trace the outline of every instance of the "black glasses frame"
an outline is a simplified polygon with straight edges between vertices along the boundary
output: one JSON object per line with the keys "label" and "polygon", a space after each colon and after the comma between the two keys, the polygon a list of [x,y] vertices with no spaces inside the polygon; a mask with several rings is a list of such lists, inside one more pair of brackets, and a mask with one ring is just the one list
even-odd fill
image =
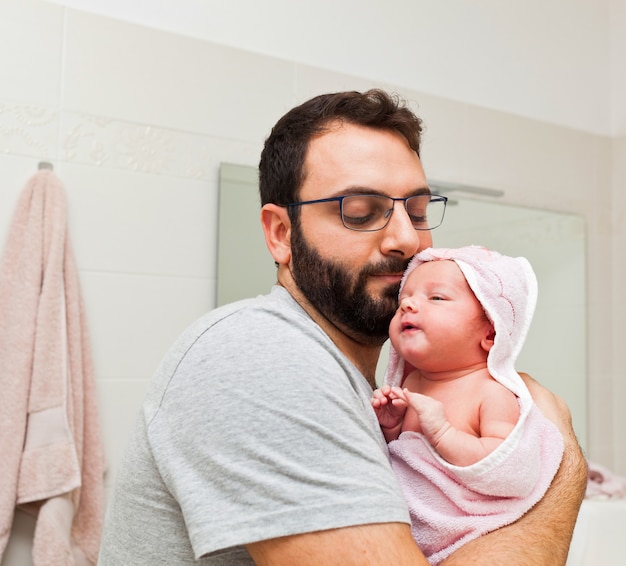
{"label": "black glasses frame", "polygon": [[[414,227],[415,230],[424,231],[429,231],[441,226],[444,218],[448,197],[436,194],[424,194],[412,195],[408,197],[389,197],[385,195],[375,194],[350,194],[340,196],[290,203],[282,206],[289,207],[293,207],[311,204],[334,202],[339,202],[340,208],[340,215],[342,220],[342,224],[348,229],[355,231],[369,232],[382,230],[386,227],[390,219],[394,209],[396,201],[402,201],[408,214],[407,201],[413,198],[430,197],[429,203],[434,202],[443,202],[444,207],[442,212],[441,219],[437,225],[424,228]],[[392,201],[392,205],[385,213],[386,222],[380,228],[368,229],[360,229],[352,227],[346,225],[343,212],[343,200],[350,197],[375,197],[388,199]]]}

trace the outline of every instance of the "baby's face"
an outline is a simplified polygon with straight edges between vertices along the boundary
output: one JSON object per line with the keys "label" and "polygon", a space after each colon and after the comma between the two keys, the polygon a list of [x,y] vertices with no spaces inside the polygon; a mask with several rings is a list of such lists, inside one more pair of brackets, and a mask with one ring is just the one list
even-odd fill
{"label": "baby's face", "polygon": [[390,325],[390,337],[395,348],[401,356],[415,367],[433,366],[432,371],[451,364],[465,363],[475,359],[485,359],[486,353],[481,345],[482,339],[492,331],[492,326],[487,319],[481,305],[470,288],[461,270],[455,262],[450,260],[439,260],[421,263],[408,277],[400,296],[399,307]]}

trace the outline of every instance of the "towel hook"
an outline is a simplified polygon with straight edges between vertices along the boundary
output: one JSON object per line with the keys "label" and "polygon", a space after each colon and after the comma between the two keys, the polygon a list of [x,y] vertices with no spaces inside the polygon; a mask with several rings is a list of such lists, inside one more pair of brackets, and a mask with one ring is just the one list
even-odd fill
{"label": "towel hook", "polygon": [[49,162],[41,161],[40,163],[39,161],[38,168],[40,170],[53,170],[53,164]]}

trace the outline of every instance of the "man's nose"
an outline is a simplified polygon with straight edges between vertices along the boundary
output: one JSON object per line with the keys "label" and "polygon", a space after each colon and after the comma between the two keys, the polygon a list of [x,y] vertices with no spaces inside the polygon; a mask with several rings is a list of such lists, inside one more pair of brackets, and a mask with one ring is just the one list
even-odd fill
{"label": "man's nose", "polygon": [[393,208],[389,213],[391,216],[387,225],[383,230],[384,233],[381,245],[381,251],[386,255],[391,255],[408,258],[412,257],[415,253],[432,245],[432,239],[429,231],[417,230],[416,231],[402,201],[395,201]]}

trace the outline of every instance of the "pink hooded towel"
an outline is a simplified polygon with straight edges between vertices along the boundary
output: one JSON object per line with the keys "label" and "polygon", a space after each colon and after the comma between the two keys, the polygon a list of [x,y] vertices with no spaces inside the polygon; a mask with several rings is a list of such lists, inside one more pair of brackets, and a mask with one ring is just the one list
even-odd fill
{"label": "pink hooded towel", "polygon": [[3,483],[0,492],[0,560],[8,542],[15,507],[19,506],[37,517],[32,554],[34,566],[83,566],[96,564],[102,525],[104,458],[100,437],[90,345],[77,271],[67,231],[65,194],[62,184],[52,172],[42,170],[30,179],[20,195],[9,232],[0,267],[0,474]]}
{"label": "pink hooded towel", "polygon": [[[477,245],[454,249],[429,248],[416,255],[408,266],[401,284],[401,291],[409,274],[424,261],[454,260],[463,273],[470,287],[482,305],[495,330],[494,344],[488,355],[487,364],[491,376],[514,393],[519,399],[520,417],[514,429],[501,445],[481,461],[466,467],[452,465],[439,456],[422,434],[415,432],[405,432],[389,444],[391,462],[403,488],[410,510],[413,536],[431,564],[436,565],[462,545],[479,536],[515,521],[539,501],[549,486],[559,467],[563,452],[563,441],[558,428],[541,414],[514,365],[530,326],[537,299],[537,281],[529,262],[523,257],[511,258]],[[414,368],[404,361],[392,346],[385,382],[393,386],[401,386],[405,378]]]}

